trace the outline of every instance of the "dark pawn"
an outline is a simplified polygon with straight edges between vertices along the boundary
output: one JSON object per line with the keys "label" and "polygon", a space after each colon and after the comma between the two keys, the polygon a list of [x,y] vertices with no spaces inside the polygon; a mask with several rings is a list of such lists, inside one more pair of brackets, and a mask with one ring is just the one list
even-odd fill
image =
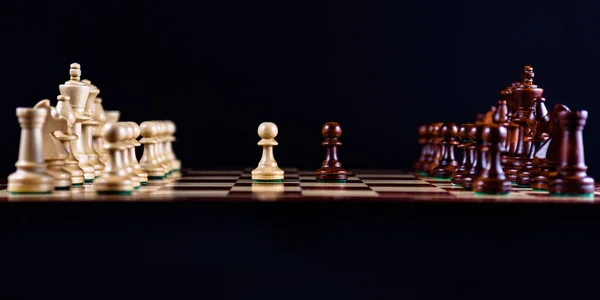
{"label": "dark pawn", "polygon": [[538,190],[548,190],[550,180],[554,178],[558,174],[557,169],[560,163],[561,155],[561,150],[563,146],[563,131],[558,116],[562,111],[570,112],[570,109],[566,106],[562,104],[556,104],[550,115],[548,125],[548,130],[550,134],[546,156],[539,165],[540,169],[538,175],[533,178],[530,183],[531,188]]}
{"label": "dark pawn", "polygon": [[326,157],[322,164],[322,167],[317,170],[315,174],[316,181],[325,181],[346,182],[349,173],[343,168],[341,163],[338,159],[337,152],[337,146],[341,146],[343,144],[337,139],[342,135],[342,130],[339,124],[335,122],[328,122],[323,125],[322,130],[322,134],[325,139],[321,144],[326,147]]}
{"label": "dark pawn", "polygon": [[425,132],[424,137],[425,141],[424,150],[424,154],[423,152],[424,158],[423,160],[420,164],[419,169],[416,171],[425,175],[430,168],[431,164],[433,160],[434,151],[432,143],[433,142],[431,132],[431,124],[425,124]]}
{"label": "dark pawn", "polygon": [[476,193],[489,194],[508,194],[512,189],[512,184],[506,177],[501,165],[501,154],[504,149],[504,143],[507,136],[507,132],[506,128],[497,124],[493,124],[484,128],[482,133],[484,141],[485,141],[483,145],[488,153],[489,161],[484,169],[473,185],[473,189]]}
{"label": "dark pawn", "polygon": [[501,154],[501,163],[503,170],[508,168],[510,162],[510,158],[515,149],[516,143],[516,138],[518,130],[518,126],[514,123],[510,122],[510,117],[509,113],[508,102],[506,99],[512,99],[508,96],[512,96],[512,88],[505,88],[502,93],[507,98],[498,101],[498,107],[494,114],[492,119],[493,123],[503,126],[507,129],[507,135],[505,139],[504,145],[504,149]]}
{"label": "dark pawn", "polygon": [[486,167],[487,163],[487,153],[484,145],[483,144],[483,132],[487,125],[483,124],[477,124],[470,129],[469,136],[472,141],[476,150],[475,159],[473,165],[461,179],[461,186],[467,190],[471,190],[475,181]]}
{"label": "dark pawn", "polygon": [[[498,107],[494,114],[492,119],[493,123],[503,126],[507,128],[511,125],[509,122],[509,113],[507,104],[507,100],[498,100]],[[503,150],[501,154],[503,168],[507,164],[510,153],[507,152],[508,148],[508,131],[505,140]]]}
{"label": "dark pawn", "polygon": [[458,128],[456,124],[452,123],[445,123],[440,129],[441,139],[442,137],[441,146],[443,155],[437,167],[432,171],[431,175],[440,178],[449,179],[455,171],[458,164],[457,160],[455,158],[455,146],[459,144],[457,139],[458,133]]}
{"label": "dark pawn", "polygon": [[458,136],[462,143],[459,147],[463,149],[463,157],[462,162],[460,165],[452,175],[451,178],[451,182],[456,185],[460,185],[462,176],[471,168],[474,160],[475,152],[475,147],[472,143],[469,137],[469,133],[474,124],[462,124],[459,130]]}
{"label": "dark pawn", "polygon": [[428,134],[427,125],[421,125],[419,128],[418,133],[419,137],[418,142],[421,146],[421,150],[419,158],[413,165],[413,170],[416,172],[421,172],[421,169],[426,160],[428,152]]}
{"label": "dark pawn", "polygon": [[432,123],[429,127],[430,138],[431,144],[431,160],[427,170],[426,171],[427,175],[431,175],[433,171],[439,164],[443,154],[443,149],[441,146],[442,139],[440,130],[443,123]]}
{"label": "dark pawn", "polygon": [[549,188],[550,194],[557,195],[593,195],[595,188],[595,180],[587,175],[587,168],[584,157],[584,145],[582,132],[588,116],[588,112],[584,110],[571,112],[562,111],[558,115],[563,132],[560,165],[558,169],[558,175],[550,181]]}

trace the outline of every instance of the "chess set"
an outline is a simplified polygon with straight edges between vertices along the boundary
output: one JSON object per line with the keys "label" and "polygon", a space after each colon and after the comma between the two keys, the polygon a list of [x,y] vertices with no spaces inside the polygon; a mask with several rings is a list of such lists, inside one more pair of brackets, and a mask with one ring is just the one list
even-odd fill
{"label": "chess set", "polygon": [[[486,114],[480,114],[473,124],[436,123],[426,124],[419,128],[420,157],[411,170],[346,170],[338,157],[342,131],[341,125],[330,121],[321,127],[326,158],[316,171],[279,167],[274,154],[278,129],[274,123],[264,122],[258,126],[259,145],[264,150],[256,168],[214,170],[183,168],[173,149],[176,130],[175,123],[167,120],[142,122],[120,121],[119,111],[104,111],[99,89],[88,80],[81,78],[81,66],[74,62],[70,67],[70,79],[59,86],[60,94],[54,107],[46,98],[32,107],[19,107],[16,112],[21,129],[21,141],[16,169],[0,187],[0,201],[229,201],[320,201],[324,200],[482,202],[548,202],[593,203],[598,193],[594,179],[587,176],[583,153],[582,131],[587,117],[587,111],[573,111],[559,103],[550,112],[546,107],[542,89],[533,84],[533,68],[525,66],[521,80],[502,90],[503,99]],[[135,148],[143,145],[143,155],[138,161]],[[456,149],[463,150],[461,163],[456,158]]]}
{"label": "chess set", "polygon": [[[459,126],[453,123],[434,123],[422,125],[419,129],[419,142],[422,146],[420,157],[413,167],[417,173],[450,181],[455,186],[479,194],[508,195],[519,189],[528,189],[551,196],[560,197],[594,197],[597,187],[594,179],[587,175],[584,153],[583,131],[589,113],[584,110],[576,111],[561,103],[556,103],[553,109],[548,110],[543,94],[544,90],[533,83],[534,74],[532,66],[525,66],[522,72],[520,82],[515,82],[501,91],[503,98],[485,114],[479,114],[475,123],[466,123]],[[455,148],[462,149],[462,162],[455,159]]]}

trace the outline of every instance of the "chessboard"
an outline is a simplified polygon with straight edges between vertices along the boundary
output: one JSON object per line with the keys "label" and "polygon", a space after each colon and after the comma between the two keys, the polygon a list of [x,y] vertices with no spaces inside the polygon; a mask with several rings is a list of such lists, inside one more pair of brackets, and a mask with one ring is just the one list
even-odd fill
{"label": "chessboard", "polygon": [[420,176],[408,171],[394,170],[350,170],[348,179],[345,183],[329,182],[320,182],[315,179],[315,171],[284,168],[286,178],[280,183],[254,183],[251,177],[251,168],[244,169],[185,169],[163,181],[151,182],[146,186],[142,186],[131,195],[124,196],[116,195],[98,195],[91,184],[86,184],[82,187],[73,187],[69,190],[63,191],[58,190],[49,195],[12,195],[7,192],[5,182],[0,187],[0,202],[38,201],[42,202],[65,201],[118,201],[134,202],[157,201],[405,201],[428,202],[529,203],[597,203],[600,195],[600,191],[596,191],[593,196],[550,196],[547,191],[538,191],[528,188],[513,186],[513,191],[505,195],[481,195],[454,185],[448,180]]}

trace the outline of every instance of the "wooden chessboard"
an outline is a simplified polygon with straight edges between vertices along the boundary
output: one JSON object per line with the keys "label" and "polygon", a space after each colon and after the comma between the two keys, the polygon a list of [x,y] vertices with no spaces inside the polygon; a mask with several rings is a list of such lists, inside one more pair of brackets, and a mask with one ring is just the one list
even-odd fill
{"label": "wooden chessboard", "polygon": [[157,183],[142,187],[129,196],[97,195],[92,184],[66,191],[56,191],[50,195],[10,195],[6,189],[6,184],[0,185],[0,201],[188,201],[192,200],[201,201],[321,201],[325,200],[396,201],[486,202],[549,203],[557,202],[580,203],[597,203],[600,195],[598,190],[593,197],[551,196],[545,191],[535,191],[530,188],[522,188],[514,187],[514,191],[507,195],[477,195],[473,192],[452,185],[449,181],[417,176],[409,172],[394,170],[351,170],[351,175],[346,183],[329,183],[317,182],[314,177],[314,171],[307,171],[290,168],[286,169],[284,183],[253,183],[251,177],[251,168],[246,169],[222,170],[183,170],[179,176]]}

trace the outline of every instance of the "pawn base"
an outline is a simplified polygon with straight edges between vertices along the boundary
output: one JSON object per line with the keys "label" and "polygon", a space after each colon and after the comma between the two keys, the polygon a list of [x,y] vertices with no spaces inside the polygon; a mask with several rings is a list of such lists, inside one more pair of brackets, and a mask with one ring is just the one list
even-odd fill
{"label": "pawn base", "polygon": [[154,168],[146,167],[145,169],[143,166],[141,170],[147,174],[148,181],[149,180],[163,180],[166,176],[164,169],[160,168]]}
{"label": "pawn base", "polygon": [[518,169],[507,168],[506,170],[505,168],[505,173],[506,179],[510,182],[516,182],[517,178]]}
{"label": "pawn base", "polygon": [[461,180],[463,176],[467,173],[468,170],[466,166],[462,166],[458,168],[457,168],[455,172],[451,175],[451,183],[453,183],[455,185],[460,185]]}
{"label": "pawn base", "polygon": [[561,194],[549,193],[548,195],[552,197],[570,197],[589,198],[594,198],[595,196],[595,194],[594,193],[578,194]]}
{"label": "pawn base", "polygon": [[85,180],[82,175],[81,177],[71,177],[71,185],[84,185],[82,184],[86,181]]}
{"label": "pawn base", "polygon": [[253,183],[279,183],[283,182],[283,179],[264,180],[262,179],[253,179]]}
{"label": "pawn base", "polygon": [[452,174],[454,174],[456,170],[456,166],[448,164],[450,165],[441,165],[436,168],[432,171],[430,175],[433,177],[441,179],[451,179]]}
{"label": "pawn base", "polygon": [[455,176],[451,177],[451,180],[450,180],[453,185],[459,186],[463,183],[462,182],[463,175],[457,175],[459,176]]}
{"label": "pawn base", "polygon": [[468,190],[472,190],[473,188],[474,182],[478,176],[477,174],[465,174],[461,179],[461,185],[464,189]]}
{"label": "pawn base", "polygon": [[477,191],[473,193],[476,195],[483,195],[481,196],[488,195],[498,195],[502,196],[504,195],[508,195],[511,193],[509,192],[487,192]]}
{"label": "pawn base", "polygon": [[52,191],[48,192],[47,191],[37,192],[18,192],[10,191],[9,194],[12,195],[48,195],[52,194]]}
{"label": "pawn base", "polygon": [[330,182],[341,182],[341,181],[345,182],[348,178],[348,171],[341,167],[337,166],[325,166],[318,169],[315,173],[315,178],[317,181]]}
{"label": "pawn base", "polygon": [[546,191],[549,189],[549,184],[552,179],[558,175],[558,172],[554,171],[545,171],[543,172],[542,172],[537,176],[531,179],[530,186],[532,188],[535,190],[539,190]]}
{"label": "pawn base", "polygon": [[91,173],[85,173],[84,176],[84,182],[90,182],[97,178],[96,177],[94,173],[93,172]]}
{"label": "pawn base", "polygon": [[487,178],[483,178],[475,181],[473,186],[473,190],[477,193],[482,194],[507,194],[512,191],[512,183],[506,179]]}
{"label": "pawn base", "polygon": [[16,172],[8,176],[8,180],[7,187],[8,192],[12,194],[47,194],[51,193],[54,189],[54,178],[50,175],[46,173],[38,173],[26,171],[17,170]]}
{"label": "pawn base", "polygon": [[134,173],[138,176],[140,183],[149,181],[148,180],[148,174],[140,169],[134,169]]}
{"label": "pawn base", "polygon": [[530,186],[532,179],[538,175],[539,171],[540,170],[533,169],[529,169],[531,170],[524,170],[520,171],[517,175],[516,184],[519,186],[523,186],[527,187]]}
{"label": "pawn base", "polygon": [[282,181],[284,178],[284,171],[276,166],[259,166],[251,172],[252,180],[272,182],[278,181]]}
{"label": "pawn base", "polygon": [[130,195],[133,193],[130,191],[97,191],[98,194],[103,195]]}
{"label": "pawn base", "polygon": [[71,185],[70,179],[65,182],[64,180],[54,180],[54,189],[57,190],[66,190],[70,189]]}
{"label": "pawn base", "polygon": [[104,174],[104,175],[97,179],[95,183],[94,182],[94,187],[97,193],[101,194],[112,193],[110,194],[119,193],[131,193],[134,189],[133,183],[128,177],[108,174]]}
{"label": "pawn base", "polygon": [[316,173],[315,178],[317,181],[326,182],[346,182],[347,180],[347,175],[345,174],[317,174]]}
{"label": "pawn base", "polygon": [[595,183],[594,179],[588,176],[582,177],[577,176],[573,176],[563,177],[559,175],[551,180],[549,184],[549,193],[552,195],[593,195],[595,191]]}
{"label": "pawn base", "polygon": [[342,179],[340,180],[317,180],[317,182],[326,183],[346,183],[347,181],[346,179]]}

